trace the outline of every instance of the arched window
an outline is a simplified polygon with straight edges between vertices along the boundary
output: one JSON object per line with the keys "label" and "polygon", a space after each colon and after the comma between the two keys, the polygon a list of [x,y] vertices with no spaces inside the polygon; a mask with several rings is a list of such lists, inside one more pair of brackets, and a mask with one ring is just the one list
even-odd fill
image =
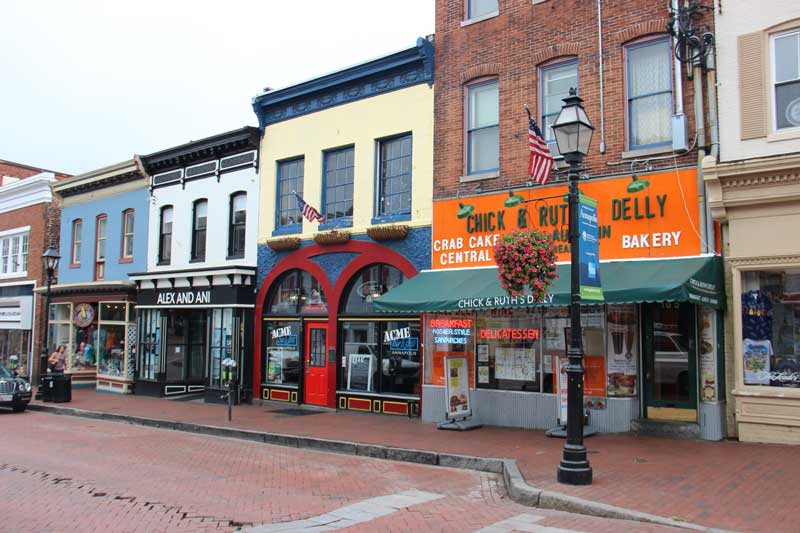
{"label": "arched window", "polygon": [[326,297],[318,280],[306,271],[297,269],[286,272],[274,284],[269,297],[268,314],[327,314],[327,306]]}
{"label": "arched window", "polygon": [[386,292],[404,281],[404,277],[401,271],[394,267],[386,264],[374,264],[363,269],[351,279],[344,293],[341,305],[340,312],[348,314],[370,314],[375,312],[373,302],[376,297]]}

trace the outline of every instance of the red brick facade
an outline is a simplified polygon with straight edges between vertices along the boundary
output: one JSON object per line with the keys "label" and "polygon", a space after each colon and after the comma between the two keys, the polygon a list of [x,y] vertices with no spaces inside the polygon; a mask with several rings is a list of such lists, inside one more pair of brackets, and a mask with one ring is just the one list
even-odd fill
{"label": "red brick facade", "polygon": [[[605,154],[600,154],[600,89],[597,3],[583,0],[549,0],[534,4],[529,0],[499,0],[499,15],[464,27],[466,0],[436,0],[435,64],[435,200],[468,194],[475,190],[477,183],[460,183],[460,177],[466,175],[465,138],[465,83],[484,77],[495,77],[499,82],[500,177],[482,181],[481,191],[501,190],[527,182],[527,121],[523,104],[529,104],[538,122],[539,69],[546,64],[569,58],[578,59],[579,94],[596,129],[589,156],[584,163],[591,176],[631,174],[630,158],[623,164],[610,166],[606,163],[623,161],[622,154],[626,149],[625,45],[638,40],[666,35],[669,13],[667,0],[633,0],[626,2],[603,2],[602,24],[604,85]],[[682,75],[684,113],[688,116],[689,145],[695,134],[693,81],[687,79],[685,66]],[[697,151],[676,157],[679,166],[697,165]],[[676,165],[671,159],[649,163],[656,169]],[[708,15],[704,25],[712,26]]]}

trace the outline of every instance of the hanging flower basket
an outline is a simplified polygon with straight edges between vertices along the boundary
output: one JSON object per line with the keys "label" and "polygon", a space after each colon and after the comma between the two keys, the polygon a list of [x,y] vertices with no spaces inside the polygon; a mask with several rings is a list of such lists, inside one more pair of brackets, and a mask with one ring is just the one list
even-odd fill
{"label": "hanging flower basket", "polygon": [[495,260],[498,266],[498,275],[501,286],[511,296],[515,297],[522,296],[529,289],[536,303],[543,301],[552,282],[558,277],[557,272],[555,247],[552,239],[549,234],[535,230],[513,232],[502,237],[501,241],[494,248]]}
{"label": "hanging flower basket", "polygon": [[286,237],[284,238],[280,238],[274,239],[267,241],[267,245],[273,250],[278,251],[285,251],[298,249],[300,245],[301,241],[299,238],[291,237]]}
{"label": "hanging flower basket", "polygon": [[328,232],[322,232],[314,234],[314,241],[320,245],[331,245],[343,243],[349,241],[351,237],[351,232],[347,231],[332,230]]}
{"label": "hanging flower basket", "polygon": [[367,229],[367,235],[372,239],[376,241],[385,241],[400,240],[406,238],[410,227],[406,225],[381,225],[379,226],[372,226]]}

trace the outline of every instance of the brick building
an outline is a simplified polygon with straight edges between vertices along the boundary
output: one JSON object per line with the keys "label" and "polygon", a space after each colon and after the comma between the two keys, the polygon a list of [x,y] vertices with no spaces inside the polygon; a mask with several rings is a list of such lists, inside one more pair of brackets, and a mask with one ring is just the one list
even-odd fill
{"label": "brick building", "polygon": [[[714,254],[714,225],[709,220],[699,162],[715,139],[716,114],[708,114],[708,101],[694,97],[710,88],[714,109],[714,85],[705,81],[711,62],[712,13],[690,1],[674,38],[668,31],[671,21],[670,1],[593,2],[542,0],[436,0],[433,246],[432,271],[424,272],[380,299],[379,309],[426,313],[422,417],[439,421],[464,409],[464,393],[446,398],[444,384],[454,371],[449,361],[456,356],[467,358],[470,410],[483,423],[548,429],[565,420],[559,401],[559,367],[564,363],[569,294],[569,254],[565,172],[556,172],[546,186],[534,186],[528,176],[529,154],[527,104],[556,157],[557,149],[551,128],[571,87],[576,87],[596,130],[581,175],[581,191],[597,201],[600,266],[606,301],[584,306],[585,394],[590,427],[605,432],[660,429],[676,421],[693,435],[715,440],[724,437],[723,368],[718,324],[723,288],[720,261]],[[545,230],[556,241],[560,275],[544,302],[509,297],[499,285],[492,247],[506,233],[520,228]],[[697,55],[697,64],[683,62],[691,53]],[[555,166],[563,170],[563,161],[557,156]]]}
{"label": "brick building", "polygon": [[46,274],[43,270],[41,256],[48,246],[58,247],[59,221],[60,210],[52,195],[51,186],[53,181],[68,177],[64,174],[0,159],[0,241],[0,364],[9,365],[12,361],[12,356],[17,355],[18,372],[36,376],[38,372],[38,357],[34,356],[40,352],[44,323],[43,300],[41,296],[34,297],[33,289],[46,284]]}

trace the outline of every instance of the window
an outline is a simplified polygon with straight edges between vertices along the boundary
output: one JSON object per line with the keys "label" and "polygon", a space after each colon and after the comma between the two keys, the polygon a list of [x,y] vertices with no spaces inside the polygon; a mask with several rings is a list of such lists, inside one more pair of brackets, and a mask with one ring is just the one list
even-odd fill
{"label": "window", "polygon": [[104,279],[106,252],[107,230],[107,215],[98,215],[96,222],[96,246],[95,269],[95,280],[100,280]]}
{"label": "window", "polygon": [[270,297],[269,314],[327,314],[327,309],[326,297],[318,280],[306,271],[300,270],[290,270],[277,281]]}
{"label": "window", "polygon": [[132,317],[133,312],[130,304],[123,302],[104,302],[99,305],[98,342],[96,347],[97,357],[97,373],[103,375],[117,377],[123,377],[127,375],[126,355],[126,330],[128,317]]}
{"label": "window", "polygon": [[123,230],[122,233],[122,246],[121,255],[122,259],[132,259],[134,251],[133,245],[134,239],[134,209],[128,209],[123,211],[122,226]]}
{"label": "window", "polygon": [[772,80],[774,87],[775,115],[775,130],[800,127],[800,30],[794,30],[790,32],[777,35],[772,38],[773,53]]}
{"label": "window", "polygon": [[[225,386],[222,361],[228,358],[234,358],[240,365],[242,360],[243,340],[243,322],[241,318],[241,310],[227,308],[211,310],[211,335],[209,369],[210,387],[221,388]],[[234,335],[238,336],[238,353],[234,353],[235,346]],[[236,373],[240,375],[243,369],[239,367]]]}
{"label": "window", "polygon": [[647,148],[670,144],[672,139],[671,126],[671,119],[673,107],[672,88],[672,47],[668,38],[629,46],[626,50],[627,64],[627,101],[629,149]]}
{"label": "window", "polygon": [[21,264],[20,249],[20,236],[15,236],[11,238],[11,273],[19,273]]}
{"label": "window", "polygon": [[497,81],[491,81],[467,87],[467,174],[474,174],[493,171],[499,169],[499,97]]}
{"label": "window", "polygon": [[28,233],[20,233],[22,234],[11,235],[0,238],[0,272],[3,275],[16,276],[25,275],[27,271],[27,266],[29,241],[29,237]]}
{"label": "window", "polygon": [[352,217],[353,213],[354,152],[354,147],[325,152],[324,159],[325,217],[329,223],[347,217]]}
{"label": "window", "polygon": [[165,206],[161,208],[160,223],[159,252],[159,263],[169,263],[171,259],[172,224],[173,220],[173,206]]}
{"label": "window", "polygon": [[363,269],[352,278],[343,295],[341,312],[347,314],[354,314],[375,313],[373,301],[382,294],[399,285],[404,281],[403,273],[395,267],[385,264],[375,264]]}
{"label": "window", "polygon": [[498,0],[467,0],[468,3],[467,8],[467,18],[472,19],[491,14],[498,11]]}
{"label": "window", "polygon": [[567,62],[541,68],[541,123],[542,132],[552,154],[557,157],[559,156],[557,144],[552,130],[552,126],[560,112],[563,104],[563,99],[568,96],[570,88],[578,88],[578,61]]}
{"label": "window", "polygon": [[412,165],[412,136],[410,134],[380,142],[380,147],[378,197],[378,216],[386,216],[407,215],[411,213]]}
{"label": "window", "polygon": [[[290,161],[280,162],[278,165],[277,194],[277,212],[276,229],[281,228],[301,225],[302,221],[302,214],[299,207],[296,194],[302,196],[303,192],[304,162],[304,158],[301,158]],[[296,230],[300,230],[299,226]]]}
{"label": "window", "polygon": [[246,217],[247,197],[245,192],[234,193],[231,197],[230,209],[229,257],[244,257],[245,251],[246,223]]}
{"label": "window", "polygon": [[72,224],[72,235],[71,264],[76,265],[80,265],[81,260],[82,220],[80,219],[75,219]]}
{"label": "window", "polygon": [[29,237],[26,233],[22,237],[21,261],[22,267],[22,272],[26,272],[27,270],[28,250],[29,246]]}
{"label": "window", "polygon": [[207,211],[208,203],[206,199],[201,199],[194,202],[193,213],[192,243],[191,254],[191,261],[200,261],[205,260],[206,244]]}
{"label": "window", "polygon": [[160,370],[161,332],[161,312],[158,310],[148,309],[138,310],[139,318],[139,326],[140,334],[138,354],[139,359],[138,364],[138,378],[146,380],[155,380]]}
{"label": "window", "polygon": [[264,375],[265,382],[286,385],[298,385],[300,374],[300,348],[299,344],[300,334],[300,321],[271,321],[265,322],[264,335],[266,342],[266,356],[264,360],[265,370]]}

